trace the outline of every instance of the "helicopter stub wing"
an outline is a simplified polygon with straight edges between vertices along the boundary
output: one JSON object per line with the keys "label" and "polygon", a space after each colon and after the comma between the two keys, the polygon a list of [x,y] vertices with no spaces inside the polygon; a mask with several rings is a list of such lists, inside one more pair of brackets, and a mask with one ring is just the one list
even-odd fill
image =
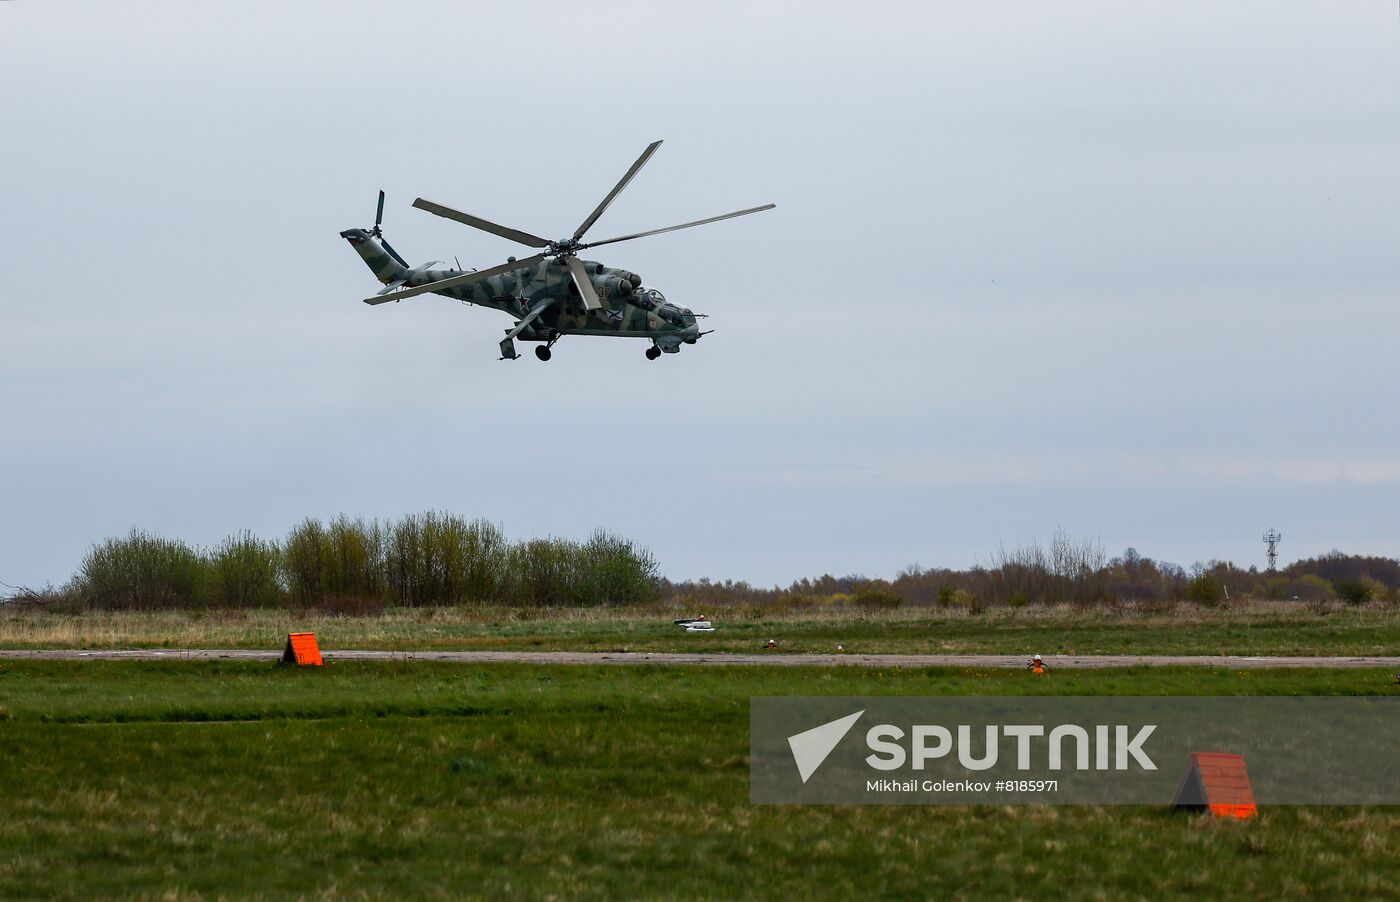
{"label": "helicopter stub wing", "polygon": [[508,331],[506,336],[507,340],[513,339],[517,336],[557,301],[557,298],[549,298],[536,303],[530,311],[516,323],[514,327]]}
{"label": "helicopter stub wing", "polygon": [[502,355],[501,359],[516,359],[518,355],[515,351],[514,344],[514,339],[544,313],[551,306],[559,299],[549,298],[535,304],[533,308],[510,329],[500,344]]}
{"label": "helicopter stub wing", "polygon": [[545,259],[544,255],[533,256],[510,262],[486,269],[460,275],[391,293],[364,299],[364,303],[374,305],[380,304],[426,293],[432,293],[486,279],[503,273],[530,268]]}

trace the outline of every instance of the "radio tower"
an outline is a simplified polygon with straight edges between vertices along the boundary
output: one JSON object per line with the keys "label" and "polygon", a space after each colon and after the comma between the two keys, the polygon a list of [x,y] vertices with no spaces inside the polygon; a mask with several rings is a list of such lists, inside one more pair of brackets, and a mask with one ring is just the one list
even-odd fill
{"label": "radio tower", "polygon": [[1267,546],[1268,571],[1273,572],[1276,568],[1277,546],[1282,537],[1275,529],[1271,528],[1261,537]]}

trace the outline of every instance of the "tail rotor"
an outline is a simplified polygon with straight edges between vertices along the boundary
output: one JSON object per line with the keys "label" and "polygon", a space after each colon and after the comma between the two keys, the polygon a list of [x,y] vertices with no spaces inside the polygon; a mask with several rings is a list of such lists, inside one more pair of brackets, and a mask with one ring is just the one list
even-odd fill
{"label": "tail rotor", "polygon": [[378,193],[378,199],[377,210],[373,228],[369,232],[377,238],[381,236],[382,232],[381,228],[382,218],[386,196],[382,188]]}
{"label": "tail rotor", "polygon": [[377,209],[374,224],[369,234],[379,240],[385,251],[403,266],[408,267],[408,262],[392,248],[388,241],[383,238],[381,225],[386,195],[382,188],[378,193]]}

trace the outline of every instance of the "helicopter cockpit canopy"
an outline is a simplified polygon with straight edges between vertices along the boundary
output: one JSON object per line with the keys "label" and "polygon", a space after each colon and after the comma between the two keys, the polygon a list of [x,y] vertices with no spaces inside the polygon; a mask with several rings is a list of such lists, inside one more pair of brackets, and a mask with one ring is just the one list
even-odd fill
{"label": "helicopter cockpit canopy", "polygon": [[682,312],[674,306],[669,304],[659,308],[656,312],[661,319],[675,326],[683,326],[686,324]]}
{"label": "helicopter cockpit canopy", "polygon": [[658,306],[666,303],[666,298],[660,291],[654,288],[650,288],[644,290],[647,295]]}

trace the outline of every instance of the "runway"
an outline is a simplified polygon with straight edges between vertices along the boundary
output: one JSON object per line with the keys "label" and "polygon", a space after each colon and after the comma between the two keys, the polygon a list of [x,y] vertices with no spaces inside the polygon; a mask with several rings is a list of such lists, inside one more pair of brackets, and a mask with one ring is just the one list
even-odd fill
{"label": "runway", "polygon": [[[480,664],[515,663],[550,665],[776,666],[904,668],[953,667],[1015,669],[1027,666],[1026,655],[957,654],[943,655],[880,654],[701,653],[589,652],[336,650],[322,650],[326,662],[380,660],[476,663]],[[1050,669],[1090,669],[1160,666],[1186,666],[1228,669],[1340,668],[1400,668],[1400,656],[1074,655],[1047,655],[1043,658]],[[0,659],[25,660],[247,660],[273,662],[280,657],[280,651],[247,649],[0,649]]]}

